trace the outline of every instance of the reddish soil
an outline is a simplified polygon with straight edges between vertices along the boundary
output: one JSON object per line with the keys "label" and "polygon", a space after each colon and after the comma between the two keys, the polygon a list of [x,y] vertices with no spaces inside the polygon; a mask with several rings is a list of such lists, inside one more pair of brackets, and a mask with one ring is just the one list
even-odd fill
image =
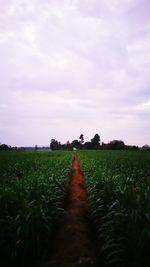
{"label": "reddish soil", "polygon": [[55,253],[51,257],[45,266],[48,267],[96,267],[95,258],[95,252],[90,239],[90,233],[87,216],[89,208],[87,200],[86,192],[84,188],[84,178],[79,166],[78,158],[74,157],[72,166],[73,172],[70,183],[69,193],[67,205],[61,227],[58,231],[55,241],[54,248]]}

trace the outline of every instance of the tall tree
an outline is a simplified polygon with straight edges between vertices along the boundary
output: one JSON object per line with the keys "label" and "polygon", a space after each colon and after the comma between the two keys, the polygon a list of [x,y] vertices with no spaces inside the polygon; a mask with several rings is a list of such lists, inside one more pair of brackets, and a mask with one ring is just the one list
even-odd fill
{"label": "tall tree", "polygon": [[95,149],[96,149],[100,147],[100,138],[99,134],[95,134],[95,135],[91,140],[92,148]]}
{"label": "tall tree", "polygon": [[50,149],[54,150],[62,148],[61,147],[60,141],[59,143],[56,139],[55,141],[55,139],[51,139],[50,148]]}
{"label": "tall tree", "polygon": [[84,135],[82,133],[79,138],[81,144],[85,143],[84,142]]}

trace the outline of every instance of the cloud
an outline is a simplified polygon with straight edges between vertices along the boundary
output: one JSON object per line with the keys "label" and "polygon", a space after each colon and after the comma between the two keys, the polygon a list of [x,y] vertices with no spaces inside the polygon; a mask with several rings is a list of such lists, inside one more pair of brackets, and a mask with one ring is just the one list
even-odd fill
{"label": "cloud", "polygon": [[149,29],[150,25],[149,12],[150,5],[148,0],[117,0],[103,1],[55,0],[32,0],[28,2],[24,0],[0,1],[1,14],[0,19],[0,83],[1,87],[0,94],[0,114],[1,138],[3,142],[22,145],[37,143],[46,144],[50,137],[57,137],[61,140],[76,138],[84,131],[89,140],[95,132],[100,132],[104,141],[113,139],[122,138],[128,143],[150,143],[147,131],[149,124],[149,107],[150,95],[149,86],[150,50],[149,46],[150,38]]}

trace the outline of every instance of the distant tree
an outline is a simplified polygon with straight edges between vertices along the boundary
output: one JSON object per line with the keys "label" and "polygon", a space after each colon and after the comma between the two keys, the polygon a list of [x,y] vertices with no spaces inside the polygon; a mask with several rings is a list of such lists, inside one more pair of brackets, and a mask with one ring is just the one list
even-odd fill
{"label": "distant tree", "polygon": [[55,150],[62,148],[61,147],[61,146],[60,142],[56,141],[58,140],[52,139],[51,138],[50,149]]}
{"label": "distant tree", "polygon": [[79,149],[80,147],[80,142],[77,140],[73,140],[71,144],[72,148],[74,147],[75,148]]}
{"label": "distant tree", "polygon": [[107,148],[114,149],[124,149],[126,147],[124,142],[121,140],[112,140],[114,141],[110,141],[107,145]]}
{"label": "distant tree", "polygon": [[81,145],[84,143],[84,135],[82,133],[79,138]]}
{"label": "distant tree", "polygon": [[85,142],[84,145],[84,149],[92,149],[92,143],[90,142]]}
{"label": "distant tree", "polygon": [[102,141],[101,148],[104,149],[106,148],[107,150],[107,144],[103,142]]}
{"label": "distant tree", "polygon": [[150,146],[148,144],[144,144],[146,145],[142,146],[142,149],[145,150],[150,150]]}
{"label": "distant tree", "polygon": [[72,149],[71,145],[69,140],[68,140],[65,145],[65,149],[70,150]]}
{"label": "distant tree", "polygon": [[10,147],[9,146],[5,144],[1,144],[0,146],[0,150],[10,150],[12,148]]}
{"label": "distant tree", "polygon": [[138,150],[140,148],[138,146],[134,145],[127,145],[129,146],[125,145],[125,149],[132,150]]}
{"label": "distant tree", "polygon": [[66,143],[67,146],[71,146],[70,145],[69,139]]}
{"label": "distant tree", "polygon": [[91,144],[93,149],[96,149],[100,147],[100,136],[98,134],[94,134],[96,135],[91,139]]}
{"label": "distant tree", "polygon": [[37,150],[38,148],[38,146],[36,144],[34,149]]}

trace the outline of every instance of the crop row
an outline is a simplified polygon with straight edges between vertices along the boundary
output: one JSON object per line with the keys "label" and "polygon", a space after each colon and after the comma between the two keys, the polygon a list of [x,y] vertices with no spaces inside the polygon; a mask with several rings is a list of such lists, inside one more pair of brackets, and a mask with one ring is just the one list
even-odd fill
{"label": "crop row", "polygon": [[0,257],[4,260],[8,259],[16,262],[16,265],[23,266],[26,258],[37,259],[43,248],[50,242],[58,217],[63,213],[62,204],[66,194],[70,171],[71,153],[55,152],[2,152],[0,155],[1,168],[0,166]]}
{"label": "crop row", "polygon": [[134,266],[150,266],[150,256],[149,252],[150,246],[150,153],[139,151],[135,152],[127,151],[84,151],[79,153],[82,168],[86,178],[86,186],[89,200],[91,207],[91,216],[95,226],[98,239],[98,249],[100,262],[102,266],[113,266],[117,267]]}

